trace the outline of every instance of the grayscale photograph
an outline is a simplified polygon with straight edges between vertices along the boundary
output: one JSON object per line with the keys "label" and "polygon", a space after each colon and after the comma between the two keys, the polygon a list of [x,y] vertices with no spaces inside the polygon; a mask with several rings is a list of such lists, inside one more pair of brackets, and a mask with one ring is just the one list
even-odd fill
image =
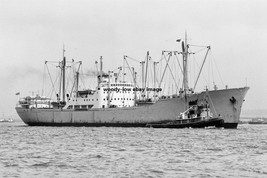
{"label": "grayscale photograph", "polygon": [[79,0],[0,0],[0,91],[0,117],[0,177],[6,178],[21,177],[25,178],[48,177],[58,178],[111,177],[147,178],[156,177],[225,177],[267,177],[267,49],[267,1],[259,0]]}

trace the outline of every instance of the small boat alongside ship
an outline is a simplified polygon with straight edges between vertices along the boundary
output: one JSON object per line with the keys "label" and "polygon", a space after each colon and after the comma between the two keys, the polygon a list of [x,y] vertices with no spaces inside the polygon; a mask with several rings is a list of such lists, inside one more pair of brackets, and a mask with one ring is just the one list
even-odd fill
{"label": "small boat alongside ship", "polygon": [[[137,82],[137,70],[129,65],[127,60],[127,56],[124,56],[123,67],[119,67],[119,72],[104,72],[102,57],[100,59],[100,69],[97,73],[97,86],[93,89],[88,88],[83,90],[79,88],[79,66],[75,72],[73,86],[70,92],[66,92],[66,79],[67,61],[63,51],[63,60],[58,63],[61,71],[60,89],[55,93],[55,100],[48,97],[38,95],[21,98],[15,108],[20,118],[29,126],[101,126],[124,127],[157,127],[178,128],[191,127],[196,128],[200,127],[213,126],[228,128],[236,128],[239,121],[241,109],[244,99],[249,87],[219,89],[215,86],[213,90],[204,89],[206,90],[197,93],[195,89],[210,48],[209,46],[206,47],[207,51],[193,89],[189,87],[188,66],[189,48],[190,44],[187,43],[187,36],[182,43],[182,51],[163,51],[162,53],[166,62],[164,69],[160,77],[156,74],[156,69],[157,61],[153,61],[153,87],[148,85],[148,64],[151,59],[148,52],[145,61],[141,61],[141,82]],[[182,86],[178,91],[178,83],[174,76],[173,72],[170,72],[176,89],[173,93],[167,95],[162,93],[162,88],[164,76],[167,70],[171,68],[170,59],[173,56],[180,56],[182,59],[182,66],[177,59],[179,65],[174,72],[180,70],[182,74]],[[131,76],[132,81],[125,81],[125,69],[128,69]],[[210,107],[203,107],[200,103],[208,103]],[[195,101],[194,106],[189,104]],[[208,115],[212,112],[214,117]],[[123,76],[119,80],[119,74]],[[204,117],[202,113],[208,114]],[[203,108],[207,110],[204,113]]]}
{"label": "small boat alongside ship", "polygon": [[224,120],[219,116],[219,117],[214,118],[212,112],[211,114],[209,106],[208,104],[204,104],[198,105],[196,100],[195,101],[189,102],[189,109],[180,114],[176,120],[160,121],[162,122],[147,124],[147,127],[160,128],[199,128],[214,127],[218,128],[223,127]]}

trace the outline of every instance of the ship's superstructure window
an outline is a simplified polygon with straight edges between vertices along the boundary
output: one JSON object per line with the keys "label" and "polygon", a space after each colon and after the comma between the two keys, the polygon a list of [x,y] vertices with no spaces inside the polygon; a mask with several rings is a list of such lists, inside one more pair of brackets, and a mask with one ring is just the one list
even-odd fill
{"label": "ship's superstructure window", "polygon": [[69,109],[73,109],[73,105],[70,105],[66,108]]}
{"label": "ship's superstructure window", "polygon": [[133,98],[135,91],[134,93],[130,92],[133,90],[133,85],[128,83],[112,83],[108,84],[108,80],[106,81],[100,81],[104,83],[100,83],[96,89],[96,90],[87,89],[87,90],[78,91],[76,96],[76,99],[70,101],[69,105],[73,105],[73,107],[72,108],[77,110],[82,109],[82,110],[86,109],[84,105],[88,106],[88,104],[95,104],[91,106],[94,108],[106,108],[129,107],[134,106],[134,102],[130,100]]}

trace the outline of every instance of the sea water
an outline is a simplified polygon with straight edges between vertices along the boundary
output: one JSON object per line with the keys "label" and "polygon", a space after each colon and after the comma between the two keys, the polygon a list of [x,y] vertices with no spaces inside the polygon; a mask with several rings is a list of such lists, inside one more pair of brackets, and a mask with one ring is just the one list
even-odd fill
{"label": "sea water", "polygon": [[0,177],[93,177],[267,177],[267,125],[253,125],[243,124],[239,125],[237,129],[217,129],[213,128],[205,129],[165,129],[143,128],[124,128],[102,127],[33,127],[27,126],[21,122],[16,122],[12,123],[0,123]]}

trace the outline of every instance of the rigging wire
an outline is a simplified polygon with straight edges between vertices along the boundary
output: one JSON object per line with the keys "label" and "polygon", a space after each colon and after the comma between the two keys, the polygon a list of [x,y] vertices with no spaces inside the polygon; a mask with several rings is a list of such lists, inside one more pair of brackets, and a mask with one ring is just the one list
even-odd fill
{"label": "rigging wire", "polygon": [[218,67],[213,53],[211,50],[211,54],[213,61],[214,59],[215,66],[217,70],[219,77],[223,85],[225,85],[223,81]]}
{"label": "rigging wire", "polygon": [[138,74],[140,77],[141,69],[139,66],[137,73],[136,80],[137,80],[136,83],[136,87],[139,87],[139,89],[141,85],[140,84],[140,80],[138,84]]}
{"label": "rigging wire", "polygon": [[180,68],[180,70],[183,74],[183,68],[182,68],[177,55],[176,56],[176,52],[175,54],[176,58]]}
{"label": "rigging wire", "polygon": [[194,52],[192,52],[190,53],[196,54],[201,52],[205,50],[207,48],[202,48]]}
{"label": "rigging wire", "polygon": [[[204,74],[204,72],[201,72],[200,74],[204,80],[207,86],[209,83]],[[198,63],[196,59],[195,62],[198,69],[200,69],[200,65]],[[194,57],[195,60],[195,55],[193,55]]]}
{"label": "rigging wire", "polygon": [[129,73],[130,71],[130,76],[133,76],[131,77],[133,82],[131,83],[134,83],[134,74],[131,67],[128,62],[126,58],[128,57],[126,55],[124,59],[125,60],[128,67]]}
{"label": "rigging wire", "polygon": [[[67,82],[65,87],[67,92],[67,90],[69,85],[72,79],[71,72],[67,72],[69,71],[67,69],[66,72],[67,76],[66,74],[67,78]],[[69,90],[68,92],[70,93]]]}
{"label": "rigging wire", "polygon": [[140,63],[140,61],[131,57],[127,56],[126,57],[138,63]]}
{"label": "rigging wire", "polygon": [[74,75],[74,79],[73,84],[69,93],[70,94],[70,98],[71,97],[74,90],[75,85],[77,81],[76,80],[76,74],[75,67],[74,58],[72,61],[72,66],[71,64],[72,68],[71,66],[72,72],[73,77]]}
{"label": "rigging wire", "polygon": [[[181,76],[184,77],[183,74],[183,69],[179,61],[180,61],[178,57],[180,55],[177,55],[182,53],[177,53],[175,52],[174,54],[177,62],[180,69],[180,72],[179,72],[178,73],[179,82],[180,84],[180,79],[179,74],[180,73],[180,77]],[[183,81],[182,84],[181,88],[183,88]],[[178,86],[179,86],[179,85],[178,84]],[[179,90],[179,89],[178,88],[178,90]]]}
{"label": "rigging wire", "polygon": [[51,94],[52,96],[52,93],[54,91],[55,93],[56,95],[55,86],[52,79],[49,69],[47,64],[45,64],[47,68],[48,74],[49,75],[52,86],[52,89],[53,91],[52,90]]}
{"label": "rigging wire", "polygon": [[211,88],[211,78],[210,74],[211,66],[210,67],[211,63],[210,65],[210,59],[208,62],[208,67],[207,65],[208,69],[207,68],[208,76],[208,87]]}
{"label": "rigging wire", "polygon": [[163,50],[161,57],[162,58],[158,61],[156,62],[159,62],[163,61],[164,57],[163,55],[164,51]]}
{"label": "rigging wire", "polygon": [[194,78],[193,76],[194,82],[192,83],[196,83],[196,68],[195,59],[195,55],[193,55],[193,61],[194,59],[193,66],[193,72]]}
{"label": "rigging wire", "polygon": [[[134,58],[127,56],[126,56],[127,58],[139,64],[139,67],[134,67],[137,68],[137,71],[135,71],[137,76],[136,77],[136,87],[140,87],[142,84],[142,76],[141,72],[142,70],[142,66],[141,62],[143,61],[140,61]],[[130,65],[129,63],[129,66],[133,66],[135,65]],[[131,73],[131,69],[129,69],[130,71]],[[128,61],[127,61],[128,63],[130,62]]]}
{"label": "rigging wire", "polygon": [[[82,64],[81,66],[81,70],[80,68],[81,72],[80,82],[81,81],[80,83],[83,85],[84,89],[87,88],[85,82],[85,80],[83,76],[85,75],[84,72]],[[76,70],[78,69],[75,69],[75,73],[78,72],[80,72]],[[90,84],[89,81],[88,83]],[[76,80],[76,82],[77,82],[77,81]],[[78,87],[79,89],[79,86]]]}
{"label": "rigging wire", "polygon": [[[172,56],[170,51],[167,55],[168,55],[168,59],[167,61],[166,56],[164,53],[163,56],[165,60],[164,62],[166,63],[164,69],[160,82],[159,86],[159,88],[164,78],[167,78],[166,82],[164,82],[164,89],[163,93],[165,93],[165,89],[167,84],[168,84],[167,88],[167,93],[170,93],[170,87],[172,87],[172,92],[173,90],[173,86],[171,86],[171,82],[172,84],[174,81],[175,86],[175,90],[179,90],[179,85],[177,83],[176,78],[172,71],[176,71],[175,69],[175,65],[170,66],[170,64],[168,63],[172,62],[173,65],[175,61],[175,59],[174,61],[175,57],[173,57],[173,54]],[[167,76],[171,75],[170,76],[170,77]],[[173,81],[173,82],[171,81],[172,79]],[[172,61],[170,61],[171,59]],[[168,67],[168,71],[167,69]]]}
{"label": "rigging wire", "polygon": [[200,47],[207,48],[208,46],[201,45],[197,45],[187,44],[190,46],[196,47]]}
{"label": "rigging wire", "polygon": [[210,68],[211,72],[210,70],[211,74],[212,85],[214,88],[215,84],[213,72],[213,67],[212,60],[208,60],[210,61]]}
{"label": "rigging wire", "polygon": [[[179,59],[179,55],[176,55],[180,53],[175,54],[177,53],[174,53],[175,58],[177,62],[178,66],[180,70],[179,69],[177,73],[176,71],[177,76],[177,79],[179,79],[178,81],[177,90],[177,94],[179,91],[180,79],[182,77],[178,77],[181,76],[183,77],[183,67],[182,69],[181,65],[179,61],[181,61]],[[176,66],[175,63],[174,66]],[[175,71],[177,70],[173,70]]]}
{"label": "rigging wire", "polygon": [[[53,86],[55,86],[55,83],[57,83],[59,76],[58,74],[54,82],[52,81],[51,81]],[[53,89],[52,87],[50,97],[51,98],[54,90],[55,95],[54,96],[56,95],[56,91],[54,87]]]}
{"label": "rigging wire", "polygon": [[46,75],[45,70],[46,72],[45,68],[46,70],[45,65],[44,63],[43,74],[43,80],[42,93],[41,95],[44,96],[45,90],[45,85]]}
{"label": "rigging wire", "polygon": [[192,81],[191,66],[192,66],[191,63],[192,59],[191,61],[190,59],[192,52],[190,52],[190,47],[188,50],[189,54],[188,52],[188,57],[187,61],[188,71],[187,70],[189,77],[188,85],[189,85],[188,87],[191,88],[189,87],[190,86],[192,86]]}

